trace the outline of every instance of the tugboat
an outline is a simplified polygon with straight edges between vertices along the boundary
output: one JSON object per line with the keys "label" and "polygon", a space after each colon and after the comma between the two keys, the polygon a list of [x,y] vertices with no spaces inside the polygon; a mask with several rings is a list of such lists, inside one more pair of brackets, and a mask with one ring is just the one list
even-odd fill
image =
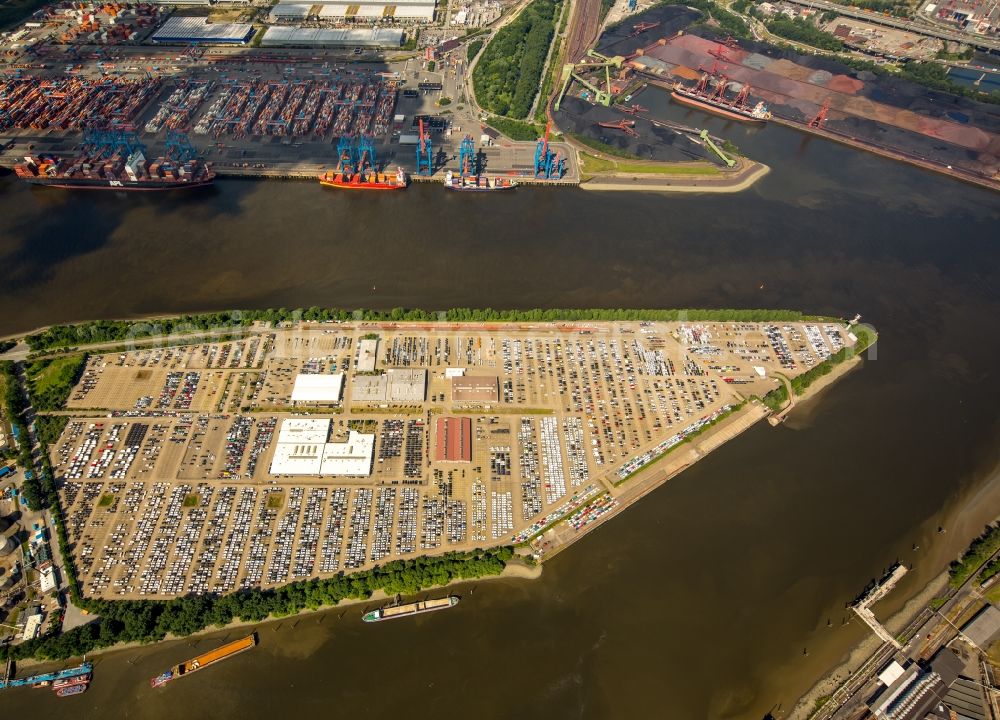
{"label": "tugboat", "polygon": [[463,175],[457,175],[449,170],[446,174],[444,180],[445,189],[460,191],[479,192],[512,190],[517,187],[517,182],[496,176],[492,180],[488,177],[477,175],[469,178]]}
{"label": "tugboat", "polygon": [[328,171],[319,176],[320,184],[327,187],[381,191],[406,189],[408,179],[402,168],[397,168],[395,175],[377,171],[377,162],[372,138],[362,136],[356,148],[350,138],[342,137],[338,144],[338,165],[336,171]]}

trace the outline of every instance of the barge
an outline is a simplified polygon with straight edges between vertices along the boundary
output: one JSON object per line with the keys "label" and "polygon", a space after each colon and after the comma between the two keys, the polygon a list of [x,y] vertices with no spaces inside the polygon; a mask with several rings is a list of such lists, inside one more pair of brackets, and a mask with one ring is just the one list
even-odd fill
{"label": "barge", "polygon": [[449,596],[445,598],[407,603],[402,604],[397,602],[366,613],[363,617],[363,621],[371,623],[411,616],[436,611],[450,609],[459,603],[459,596]]}
{"label": "barge", "polygon": [[256,633],[250,635],[229,643],[174,666],[158,676],[150,680],[151,687],[158,688],[172,681],[203,669],[209,666],[243,652],[251,649],[257,645],[258,641]]}

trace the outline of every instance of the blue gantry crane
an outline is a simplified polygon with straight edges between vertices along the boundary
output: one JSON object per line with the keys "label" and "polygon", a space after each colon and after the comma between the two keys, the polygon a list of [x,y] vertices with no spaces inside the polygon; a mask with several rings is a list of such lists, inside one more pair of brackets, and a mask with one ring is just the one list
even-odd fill
{"label": "blue gantry crane", "polygon": [[337,150],[338,160],[337,171],[342,174],[349,175],[354,173],[356,163],[354,146],[350,137],[346,136],[341,136],[338,142]]}
{"label": "blue gantry crane", "polygon": [[547,124],[544,137],[539,139],[536,148],[534,160],[534,174],[536,178],[549,179],[560,179],[564,173],[565,159],[559,157],[549,144],[549,138],[551,127],[551,120]]}
{"label": "blue gantry crane", "polygon": [[90,148],[91,152],[101,156],[106,154],[111,155],[118,151],[122,151],[127,157],[137,150],[145,154],[146,148],[134,130],[127,130],[119,128],[102,129],[94,128],[88,128],[84,130],[83,145]]}
{"label": "blue gantry crane", "polygon": [[419,132],[418,143],[416,151],[416,171],[418,175],[433,175],[433,160],[431,138],[425,133],[423,120],[421,117],[418,122]]}
{"label": "blue gantry crane", "polygon": [[376,171],[377,160],[373,142],[371,137],[363,135],[359,138],[356,155],[358,172]]}
{"label": "blue gantry crane", "polygon": [[169,130],[166,139],[166,150],[167,156],[181,163],[196,159],[198,156],[198,152],[191,143],[187,134],[183,132],[174,130]]}
{"label": "blue gantry crane", "polygon": [[462,177],[469,177],[478,176],[479,172],[477,165],[475,148],[473,138],[467,134],[461,142],[459,152],[459,158],[460,172]]}

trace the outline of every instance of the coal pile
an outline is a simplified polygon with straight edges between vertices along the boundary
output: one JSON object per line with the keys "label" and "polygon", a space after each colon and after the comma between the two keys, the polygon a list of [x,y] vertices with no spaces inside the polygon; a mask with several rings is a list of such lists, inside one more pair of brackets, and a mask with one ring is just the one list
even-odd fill
{"label": "coal pile", "polygon": [[[596,49],[601,55],[627,57],[635,53],[638,49],[646,47],[660,39],[674,35],[702,17],[701,13],[692,8],[676,5],[655,7],[643,13],[627,17],[617,25],[606,30],[599,39]],[[641,23],[660,23],[660,24],[633,37],[634,27]]]}
{"label": "coal pile", "polygon": [[[629,115],[613,109],[591,104],[580,98],[568,95],[562,101],[560,112],[555,114],[557,123],[561,129],[600,142],[608,147],[623,151],[642,159],[671,162],[701,160],[722,163],[716,156],[686,134],[675,131],[667,127],[658,126],[641,117]],[[623,120],[635,122],[634,130],[639,137],[633,137],[620,130],[601,127],[595,124],[601,122],[616,123]]]}

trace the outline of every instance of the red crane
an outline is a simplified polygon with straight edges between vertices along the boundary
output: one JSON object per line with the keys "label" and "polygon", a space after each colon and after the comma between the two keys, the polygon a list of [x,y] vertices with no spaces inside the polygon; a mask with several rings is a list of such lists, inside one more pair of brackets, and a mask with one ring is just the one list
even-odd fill
{"label": "red crane", "polygon": [[830,102],[829,98],[826,98],[818,112],[808,123],[808,127],[813,128],[821,128],[826,122],[830,106]]}
{"label": "red crane", "polygon": [[709,54],[715,57],[719,60],[726,62],[735,62],[726,56],[724,50],[723,45],[719,44],[715,50],[710,50]]}
{"label": "red crane", "polygon": [[725,92],[728,86],[729,80],[724,74],[719,79],[715,89],[709,99],[720,101],[726,101]]}
{"label": "red crane", "polygon": [[644,32],[648,30],[653,29],[657,27],[662,23],[658,22],[652,23],[646,22],[641,22],[633,26],[633,31],[628,37],[635,37]]}
{"label": "red crane", "polygon": [[735,97],[732,104],[737,107],[745,107],[749,101],[749,95],[751,88],[748,84],[744,84],[742,88]]}
{"label": "red crane", "polygon": [[615,108],[620,111],[628,114],[633,115],[644,112],[648,112],[648,108],[637,104],[633,104],[628,106],[622,105],[616,105]]}
{"label": "red crane", "polygon": [[638,133],[634,129],[635,121],[627,120],[622,120],[615,123],[609,122],[599,122],[595,125],[605,128],[619,130],[632,137],[638,137]]}

